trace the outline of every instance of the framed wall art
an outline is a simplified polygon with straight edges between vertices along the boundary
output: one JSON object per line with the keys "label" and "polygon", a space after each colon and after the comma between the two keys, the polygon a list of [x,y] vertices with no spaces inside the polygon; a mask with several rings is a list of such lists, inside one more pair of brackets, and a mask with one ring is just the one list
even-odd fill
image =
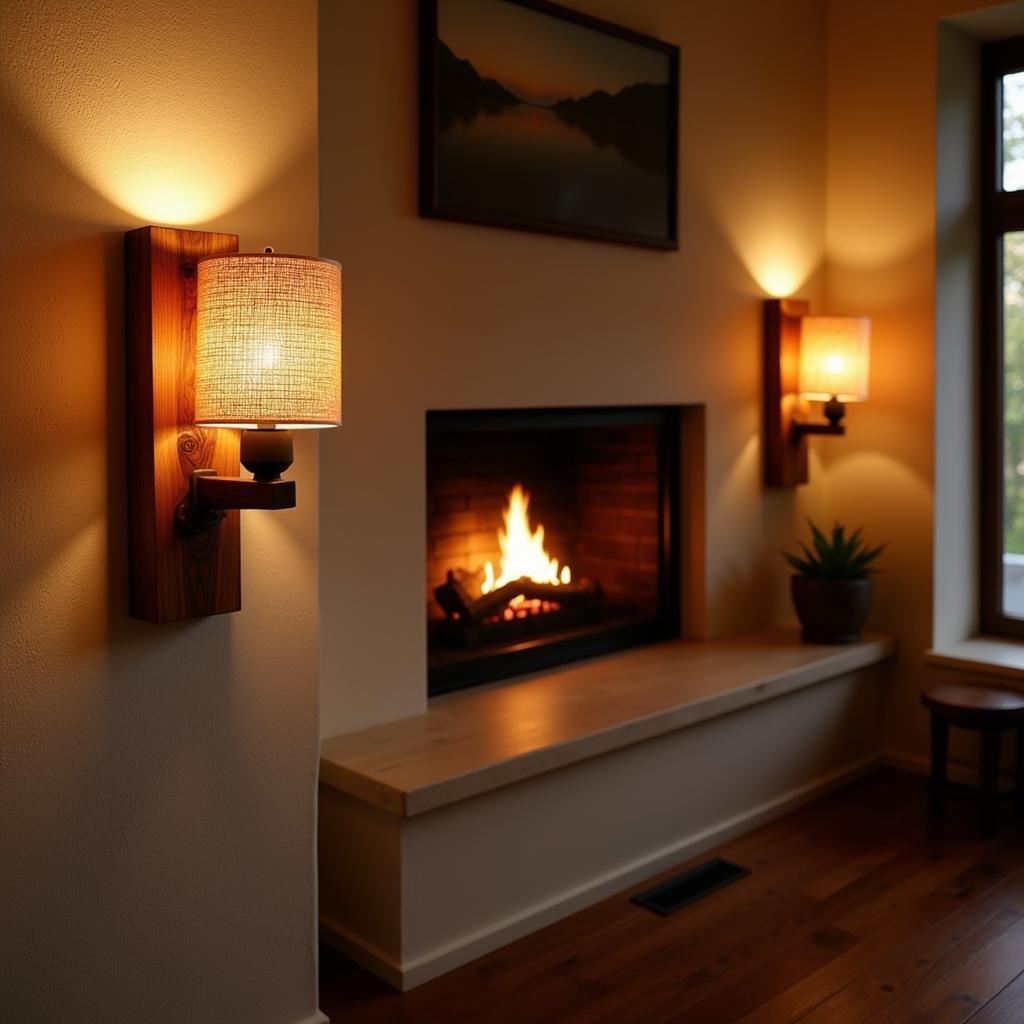
{"label": "framed wall art", "polygon": [[679,56],[678,47],[541,0],[421,0],[420,213],[424,216],[672,249],[677,247],[677,173]]}

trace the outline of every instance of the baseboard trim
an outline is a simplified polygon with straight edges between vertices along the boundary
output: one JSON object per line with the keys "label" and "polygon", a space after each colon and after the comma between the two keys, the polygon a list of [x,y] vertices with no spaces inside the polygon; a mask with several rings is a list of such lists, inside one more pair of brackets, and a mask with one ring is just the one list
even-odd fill
{"label": "baseboard trim", "polygon": [[294,1024],[331,1024],[328,1017],[319,1010],[313,1015],[296,1022]]}
{"label": "baseboard trim", "polygon": [[[884,753],[883,760],[886,765],[917,775],[926,776],[930,773],[930,763],[927,758],[900,751],[889,750]],[[947,776],[951,782],[966,784],[976,784],[978,776],[977,770],[955,763],[949,762],[947,769]]]}
{"label": "baseboard trim", "polygon": [[[925,777],[930,774],[930,762],[929,758],[889,749],[883,756],[883,763],[892,767]],[[980,783],[979,769],[975,766],[949,761],[947,765],[947,779],[952,783],[977,787]],[[1004,772],[1000,778],[1000,789],[1013,789],[1013,778]]]}
{"label": "baseboard trim", "polygon": [[408,986],[403,984],[403,973],[402,966],[377,947],[354,933],[321,911],[319,921],[321,942],[352,960],[396,989],[403,990]]}
{"label": "baseboard trim", "polygon": [[795,788],[772,799],[595,878],[482,929],[399,965],[339,925],[321,917],[324,941],[401,991],[416,987],[633,885],[678,863],[699,855],[709,849],[757,827],[854,780],[883,762],[882,752],[877,752]]}

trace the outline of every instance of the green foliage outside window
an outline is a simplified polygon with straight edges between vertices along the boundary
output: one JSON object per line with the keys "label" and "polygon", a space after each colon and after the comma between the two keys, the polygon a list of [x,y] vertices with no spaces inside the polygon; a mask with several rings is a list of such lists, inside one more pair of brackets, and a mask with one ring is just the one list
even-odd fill
{"label": "green foliage outside window", "polygon": [[1005,534],[1003,547],[1006,553],[1024,554],[1024,231],[1006,234],[1004,245],[1004,341],[1005,348],[1004,409]]}
{"label": "green foliage outside window", "polygon": [[[1004,236],[1004,448],[1005,516],[1004,549],[1005,553],[1024,554],[1024,232],[1011,232]],[[1004,186],[1007,190],[1024,188],[1024,72],[1004,76],[1003,138]]]}

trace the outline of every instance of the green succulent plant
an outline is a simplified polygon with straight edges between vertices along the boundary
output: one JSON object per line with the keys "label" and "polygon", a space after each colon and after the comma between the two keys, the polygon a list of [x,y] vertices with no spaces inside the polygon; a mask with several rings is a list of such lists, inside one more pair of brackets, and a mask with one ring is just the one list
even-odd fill
{"label": "green succulent plant", "polygon": [[878,570],[870,566],[885,548],[885,544],[869,549],[862,538],[862,528],[857,528],[847,539],[844,524],[834,523],[830,539],[812,521],[808,521],[812,533],[813,551],[804,542],[798,541],[801,553],[782,552],[784,558],[798,574],[811,577],[848,580],[865,578]]}

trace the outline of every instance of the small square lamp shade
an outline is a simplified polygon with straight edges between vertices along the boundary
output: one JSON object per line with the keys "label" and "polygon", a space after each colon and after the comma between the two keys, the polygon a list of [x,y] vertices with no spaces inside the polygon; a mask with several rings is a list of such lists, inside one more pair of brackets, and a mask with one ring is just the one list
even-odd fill
{"label": "small square lamp shade", "polygon": [[830,400],[833,396],[841,402],[862,401],[868,399],[869,358],[871,322],[869,317],[804,316],[801,322],[799,390],[803,397],[815,400]]}
{"label": "small square lamp shade", "polygon": [[332,260],[272,253],[224,254],[201,259],[197,265],[197,339],[195,393],[195,422],[200,425],[245,428],[289,428],[337,426],[341,421],[341,265]]}

